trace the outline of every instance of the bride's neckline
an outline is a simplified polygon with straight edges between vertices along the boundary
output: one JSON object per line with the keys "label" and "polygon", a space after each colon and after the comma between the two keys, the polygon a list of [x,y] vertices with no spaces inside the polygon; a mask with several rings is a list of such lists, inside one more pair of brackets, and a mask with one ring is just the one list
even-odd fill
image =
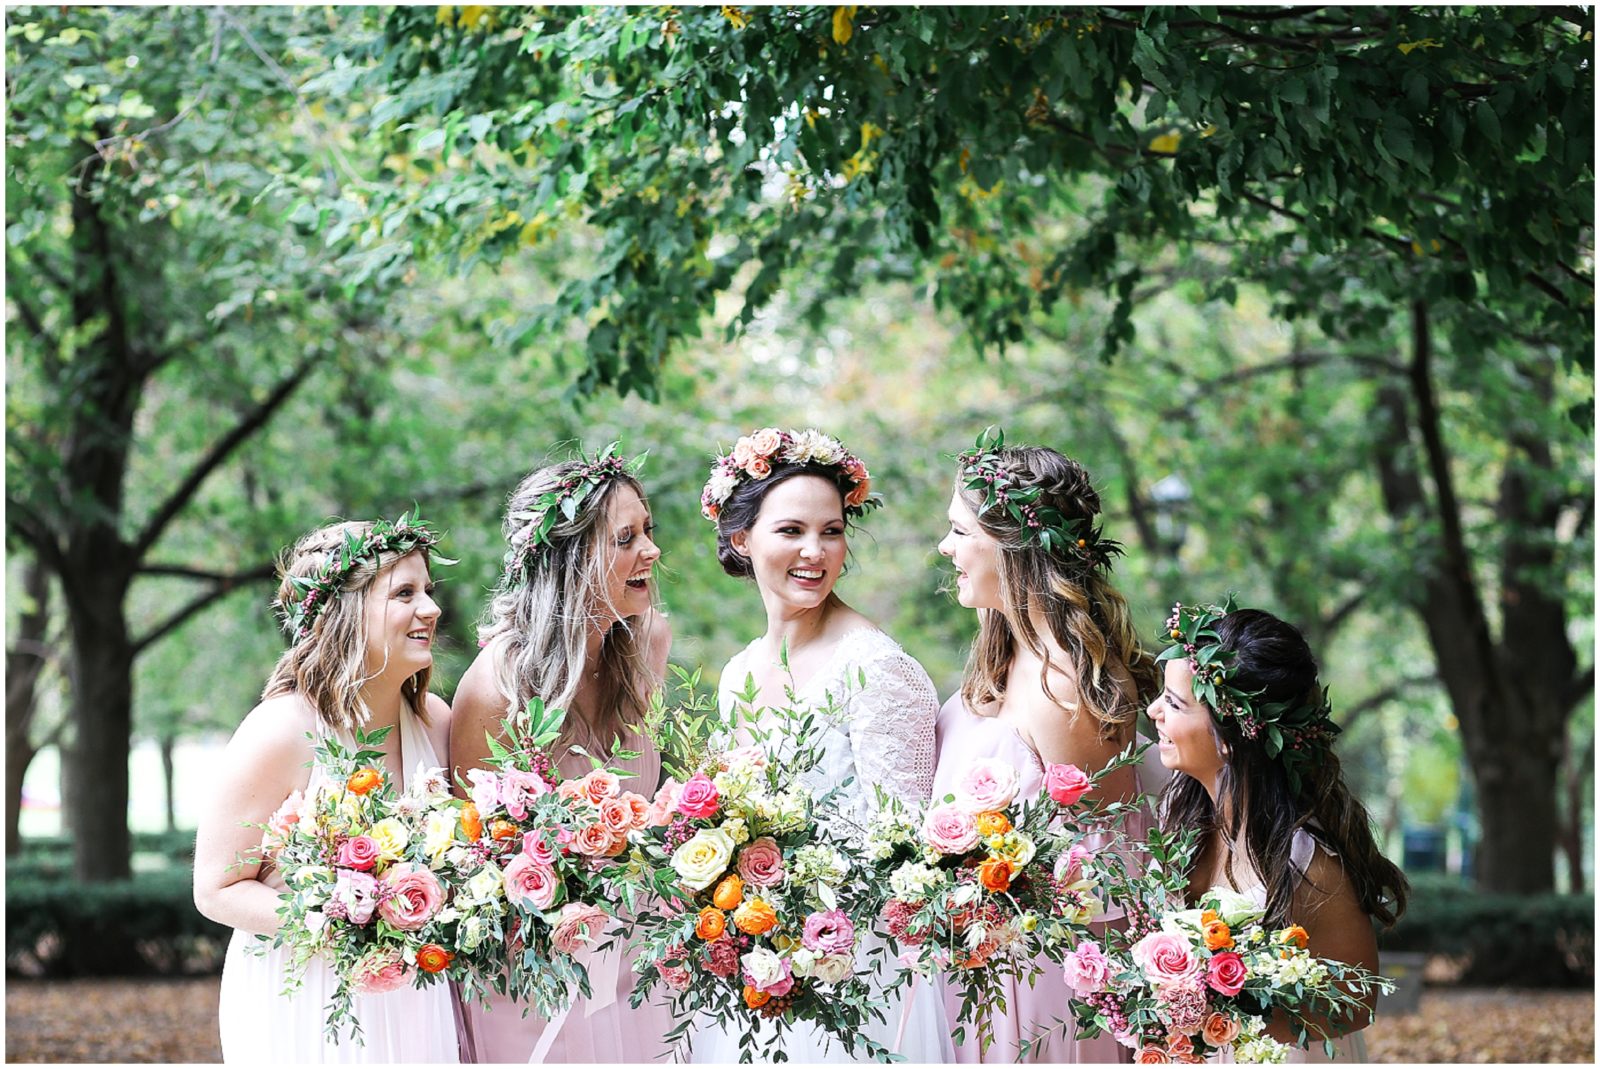
{"label": "bride's neckline", "polygon": [[[871,624],[858,624],[847,628],[839,634],[829,655],[806,679],[804,683],[791,681],[795,695],[805,693],[817,679],[826,678],[840,655],[846,648],[848,638],[862,632],[875,632],[886,635],[880,628]],[[741,653],[748,661],[756,646],[766,636],[759,636],[746,645]]]}

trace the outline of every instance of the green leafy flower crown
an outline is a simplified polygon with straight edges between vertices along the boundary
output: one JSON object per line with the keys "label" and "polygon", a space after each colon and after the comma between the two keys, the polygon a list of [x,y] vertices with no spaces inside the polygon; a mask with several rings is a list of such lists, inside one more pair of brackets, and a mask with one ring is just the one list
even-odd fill
{"label": "green leafy flower crown", "polygon": [[1158,656],[1157,663],[1186,657],[1193,673],[1192,688],[1196,699],[1205,703],[1218,719],[1235,718],[1247,739],[1261,738],[1268,757],[1283,761],[1294,790],[1300,787],[1302,769],[1326,752],[1342,729],[1331,719],[1331,707],[1326,686],[1305,697],[1279,702],[1260,702],[1261,691],[1245,691],[1233,683],[1238,667],[1236,651],[1224,648],[1216,628],[1221,619],[1238,608],[1231,593],[1223,605],[1185,606],[1177,602],[1165,623],[1165,635],[1173,642]]}
{"label": "green leafy flower crown", "polygon": [[[418,549],[434,550],[441,538],[426,521],[408,511],[392,523],[379,519],[362,535],[346,532],[344,542],[331,553],[326,563],[309,577],[290,575],[285,578],[296,596],[293,602],[276,601],[275,605],[292,645],[296,645],[310,635],[317,619],[337,595],[352,570],[364,559],[390,553],[405,555]],[[440,555],[431,555],[432,563],[444,565],[456,564],[456,560]]]}
{"label": "green leafy flower crown", "polygon": [[636,476],[648,454],[643,453],[629,460],[616,453],[619,443],[613,442],[591,459],[579,453],[577,466],[565,476],[555,488],[540,494],[531,509],[510,513],[509,519],[515,526],[509,538],[511,545],[504,558],[506,579],[514,583],[521,579],[542,548],[551,542],[550,533],[560,520],[571,521],[589,496],[610,480],[624,476]]}
{"label": "green leafy flower crown", "polygon": [[984,491],[985,498],[976,513],[981,517],[996,508],[1004,509],[1019,525],[1023,544],[1037,544],[1048,553],[1054,553],[1078,561],[1089,569],[1110,570],[1112,558],[1124,553],[1120,542],[1104,537],[1101,529],[1085,518],[1070,519],[1052,506],[1040,503],[1043,493],[1042,487],[1025,485],[1017,474],[1006,466],[1001,454],[1005,447],[1003,430],[991,425],[979,435],[974,446],[957,457],[961,477],[967,489]]}

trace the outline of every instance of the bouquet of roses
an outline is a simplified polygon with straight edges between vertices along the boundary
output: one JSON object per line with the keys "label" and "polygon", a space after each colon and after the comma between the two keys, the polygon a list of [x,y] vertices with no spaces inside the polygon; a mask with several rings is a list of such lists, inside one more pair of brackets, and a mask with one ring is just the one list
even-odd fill
{"label": "bouquet of roses", "polygon": [[[1110,1031],[1144,1063],[1198,1062],[1225,1050],[1238,1062],[1283,1063],[1291,1047],[1265,1033],[1274,1011],[1283,1010],[1296,1028],[1299,1047],[1310,1046],[1306,1018],[1338,1018],[1364,1010],[1363,999],[1375,991],[1392,991],[1392,982],[1359,967],[1309,954],[1307,932],[1297,924],[1275,929],[1261,923],[1265,911],[1247,896],[1219,887],[1204,893],[1197,908],[1179,910],[1161,904],[1172,899],[1172,875],[1183,867],[1171,864],[1173,840],[1151,833],[1153,862],[1138,887],[1128,886],[1130,927],[1106,933],[1107,946],[1085,940],[1063,960],[1066,978],[1079,997],[1071,1001],[1081,1036]],[[1326,1053],[1333,1056],[1333,1040],[1323,1037]]]}
{"label": "bouquet of roses", "polygon": [[270,945],[289,949],[291,965],[286,995],[299,988],[312,958],[321,957],[336,974],[336,988],[328,1009],[327,1030],[336,1039],[343,1024],[359,1039],[360,1025],[351,1011],[353,994],[382,994],[409,984],[424,986],[448,977],[454,962],[455,928],[446,904],[447,877],[440,859],[428,846],[429,829],[442,823],[454,828],[463,803],[451,797],[444,769],[420,769],[402,792],[383,770],[381,745],[391,728],[365,733],[357,728],[353,750],[333,738],[313,739],[316,764],[325,776],[307,799],[295,791],[265,826],[262,855],[280,870],[288,889],[277,912],[283,920]]}
{"label": "bouquet of roses", "polygon": [[[850,884],[859,863],[841,834],[831,828],[839,785],[815,795],[799,781],[821,756],[808,742],[818,713],[788,709],[751,714],[752,694],[726,723],[712,706],[694,693],[700,675],[679,674],[689,700],[669,718],[658,706],[651,719],[670,777],[653,802],[666,820],[635,833],[634,866],[617,892],[639,909],[633,936],[641,975],[631,1001],[636,1007],[661,983],[670,990],[680,1023],[666,1038],[677,1044],[700,1014],[739,1036],[741,1061],[754,1060],[760,1022],[766,1020],[778,1034],[802,1018],[826,1029],[850,1051],[885,1059],[887,1051],[859,1033],[869,1015],[884,1016],[862,973],[866,913]],[[729,747],[742,719],[751,745]]]}
{"label": "bouquet of roses", "polygon": [[461,932],[458,953],[463,957],[462,998],[486,997],[489,987],[524,1002],[547,1019],[567,1008],[575,993],[592,994],[580,951],[597,951],[613,914],[599,904],[609,901],[604,874],[628,848],[628,834],[659,818],[643,796],[620,788],[623,774],[599,764],[581,779],[563,780],[548,754],[566,715],[536,699],[504,722],[506,744],[490,738],[490,768],[468,771],[471,801],[464,804],[459,835],[443,849],[457,892],[452,904]]}
{"label": "bouquet of roses", "polygon": [[[975,1022],[985,1048],[990,1032],[986,1009],[1003,998],[1000,982],[1007,977],[1031,984],[1040,971],[1039,956],[1059,962],[1068,948],[1088,934],[1088,922],[1103,909],[1094,835],[1103,844],[1131,806],[1086,798],[1106,775],[1138,760],[1132,746],[1092,776],[1073,765],[1049,764],[1037,797],[1021,798],[1019,770],[1001,759],[975,759],[957,783],[955,792],[915,813],[880,795],[881,808],[866,837],[872,871],[868,881],[887,892],[878,915],[883,931],[905,951],[901,960],[913,971],[929,977],[944,976],[963,991],[960,1025]],[[957,1041],[964,1039],[965,1027],[956,1028]]]}

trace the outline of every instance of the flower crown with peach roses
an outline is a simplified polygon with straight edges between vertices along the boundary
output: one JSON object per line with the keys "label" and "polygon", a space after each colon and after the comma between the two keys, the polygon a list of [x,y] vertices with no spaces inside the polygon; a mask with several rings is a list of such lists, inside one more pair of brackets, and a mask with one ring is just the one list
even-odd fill
{"label": "flower crown with peach roses", "polygon": [[594,491],[610,480],[625,476],[635,476],[649,454],[643,453],[629,460],[616,453],[619,443],[613,442],[591,460],[580,452],[575,466],[555,488],[540,495],[530,509],[512,513],[510,519],[519,524],[509,537],[510,547],[504,558],[505,573],[509,581],[519,581],[540,549],[550,543],[550,533],[559,521],[573,519],[582,505]]}
{"label": "flower crown with peach roses", "polygon": [[[440,536],[421,518],[408,512],[403,514],[395,521],[378,520],[362,535],[346,532],[344,542],[331,553],[327,561],[309,577],[290,575],[285,577],[297,600],[287,602],[280,600],[274,603],[292,645],[297,645],[310,635],[316,620],[336,596],[351,572],[364,559],[392,552],[404,556],[418,549],[431,550],[438,545]],[[436,554],[430,554],[431,564],[454,565],[457,560]]]}
{"label": "flower crown with peach roses", "polygon": [[1294,789],[1299,790],[1301,769],[1316,762],[1342,730],[1331,718],[1331,705],[1326,686],[1303,698],[1277,702],[1258,702],[1261,691],[1244,691],[1231,682],[1238,667],[1236,652],[1223,647],[1216,627],[1224,617],[1238,608],[1231,593],[1222,605],[1186,606],[1177,602],[1165,623],[1165,633],[1172,642],[1157,658],[1157,663],[1186,657],[1193,673],[1192,688],[1195,698],[1208,706],[1217,719],[1234,718],[1247,738],[1261,737],[1269,759],[1282,759]]}
{"label": "flower crown with peach roses", "polygon": [[870,492],[870,475],[864,463],[846,450],[838,440],[813,429],[786,431],[768,427],[739,438],[730,452],[715,458],[702,494],[702,515],[715,523],[723,506],[741,483],[761,481],[769,477],[774,466],[782,463],[811,464],[838,469],[850,486],[844,497],[844,513],[857,518],[881,504],[881,497]]}

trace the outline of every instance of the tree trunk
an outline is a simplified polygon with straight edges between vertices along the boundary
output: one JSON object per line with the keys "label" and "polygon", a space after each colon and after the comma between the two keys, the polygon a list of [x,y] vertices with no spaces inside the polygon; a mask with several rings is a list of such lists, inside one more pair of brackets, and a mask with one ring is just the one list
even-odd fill
{"label": "tree trunk", "polygon": [[1561,825],[1560,844],[1569,878],[1568,894],[1585,894],[1587,884],[1583,863],[1583,823],[1589,809],[1584,804],[1584,787],[1592,770],[1594,757],[1594,738],[1592,734],[1582,755],[1574,757],[1570,735],[1566,741],[1562,765],[1565,813]]}
{"label": "tree trunk", "polygon": [[70,755],[74,767],[67,783],[66,807],[72,816],[75,878],[88,883],[126,878],[130,873],[131,842],[127,822],[129,791],[129,758],[132,734],[133,650],[123,613],[126,585],[103,575],[90,589],[100,596],[68,601],[72,632],[72,715],[77,731]]}
{"label": "tree trunk", "polygon": [[163,772],[165,803],[166,830],[170,833],[177,831],[175,795],[175,776],[174,753],[176,739],[172,733],[165,733],[159,741]]}
{"label": "tree trunk", "polygon": [[49,575],[41,563],[34,559],[25,566],[23,582],[26,604],[20,618],[14,642],[6,656],[7,717],[6,722],[6,805],[5,857],[15,857],[20,849],[19,823],[25,774],[37,752],[31,736],[37,702],[37,682],[46,663],[46,632],[48,620]]}

